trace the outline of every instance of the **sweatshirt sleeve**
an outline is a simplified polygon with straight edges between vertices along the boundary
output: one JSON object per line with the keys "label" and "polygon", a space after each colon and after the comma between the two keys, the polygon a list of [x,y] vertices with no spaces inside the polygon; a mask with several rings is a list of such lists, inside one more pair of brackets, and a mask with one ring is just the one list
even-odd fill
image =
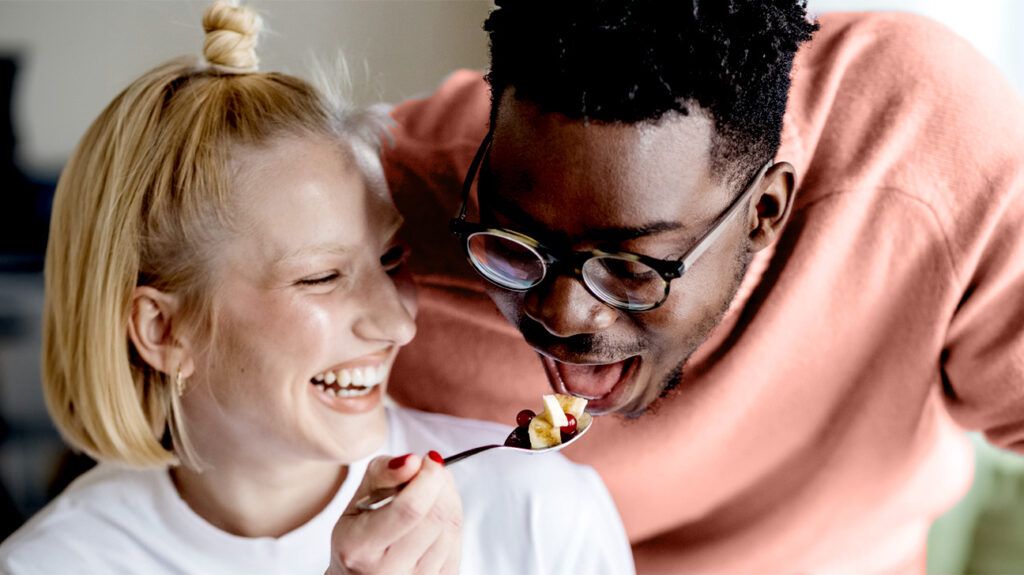
{"label": "sweatshirt sleeve", "polygon": [[463,179],[474,154],[487,130],[490,105],[490,91],[480,72],[461,70],[452,73],[435,92],[425,98],[405,102],[393,107],[391,114],[394,121],[389,140],[385,142],[382,155],[386,178],[396,205],[405,219],[402,238],[413,248],[410,264],[413,272],[419,274],[439,274],[472,280],[476,279],[466,264],[460,246],[447,228],[458,207]]}
{"label": "sweatshirt sleeve", "polygon": [[[992,207],[991,219],[983,223],[978,258],[966,279],[960,303],[951,322],[943,357],[943,384],[951,414],[965,427],[984,431],[989,440],[999,446],[1024,453],[1024,170],[1018,170],[1015,174],[1006,176],[1005,181],[992,184],[1009,186],[1011,191]],[[1024,126],[1018,125],[1016,129],[1024,131]]]}
{"label": "sweatshirt sleeve", "polygon": [[[925,300],[914,293],[943,292],[943,306],[919,311],[935,323],[936,385],[941,384],[947,409],[961,426],[985,432],[995,444],[1024,453],[1024,100],[993,64],[945,26],[923,17],[897,13],[829,15],[828,29],[799,60],[788,112],[790,144],[786,158],[792,157],[807,187],[824,190],[851,187],[898,190],[920,204],[936,231],[930,255],[936,274],[905,287],[893,279],[890,295],[914,306]],[[821,198],[801,190],[798,202],[813,202]],[[897,237],[901,230],[889,230],[885,233]]]}
{"label": "sweatshirt sleeve", "polygon": [[940,359],[942,387],[949,412],[963,427],[984,432],[995,445],[1024,453],[1024,100],[993,65],[961,40],[935,24],[921,20],[905,34],[929,40],[911,44],[930,48],[903,58],[913,63],[918,84],[924,82],[934,96],[927,99],[908,93],[912,105],[930,111],[920,122],[916,163],[928,168],[927,173],[917,172],[916,189],[927,202],[942,229],[953,272],[951,310]]}

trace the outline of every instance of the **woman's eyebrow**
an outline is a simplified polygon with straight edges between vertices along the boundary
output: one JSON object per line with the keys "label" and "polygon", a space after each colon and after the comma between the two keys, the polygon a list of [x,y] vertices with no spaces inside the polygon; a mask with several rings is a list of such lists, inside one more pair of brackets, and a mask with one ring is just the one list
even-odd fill
{"label": "woman's eyebrow", "polygon": [[[356,252],[364,246],[360,245],[348,245],[335,242],[322,242],[322,243],[307,245],[274,254],[270,261],[270,266],[278,266],[291,260],[306,257],[322,255],[335,255],[344,256]],[[382,234],[388,241],[392,241],[399,232],[404,223],[404,219],[399,215],[389,221],[382,230]]]}
{"label": "woman's eyebrow", "polygon": [[404,217],[396,214],[395,218],[384,228],[383,236],[386,237],[388,242],[393,241],[400,233],[405,223]]}
{"label": "woman's eyebrow", "polygon": [[284,251],[273,256],[270,261],[271,266],[277,266],[287,262],[290,260],[319,255],[347,255],[352,253],[357,250],[355,246],[344,245],[333,242],[325,242],[325,243],[306,245],[292,250]]}

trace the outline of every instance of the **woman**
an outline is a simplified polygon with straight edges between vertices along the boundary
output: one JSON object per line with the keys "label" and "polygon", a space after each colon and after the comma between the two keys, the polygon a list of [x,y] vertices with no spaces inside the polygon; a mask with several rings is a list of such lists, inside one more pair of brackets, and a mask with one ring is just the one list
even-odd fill
{"label": "woman", "polygon": [[[394,237],[402,221],[388,196],[377,154],[380,121],[371,114],[351,111],[295,77],[256,72],[255,41],[260,19],[247,9],[218,1],[204,15],[206,65],[171,61],[136,80],[107,107],[87,132],[62,174],[55,199],[46,271],[44,382],[50,412],[68,443],[101,461],[0,547],[0,570],[12,573],[365,573],[456,573],[523,573],[631,573],[628,544],[610,498],[594,472],[556,456],[481,455],[446,471],[439,454],[501,439],[511,428],[385,407],[383,386],[395,354],[415,334],[413,292],[403,265],[405,250]],[[409,483],[390,506],[364,513],[353,503],[375,489]]]}

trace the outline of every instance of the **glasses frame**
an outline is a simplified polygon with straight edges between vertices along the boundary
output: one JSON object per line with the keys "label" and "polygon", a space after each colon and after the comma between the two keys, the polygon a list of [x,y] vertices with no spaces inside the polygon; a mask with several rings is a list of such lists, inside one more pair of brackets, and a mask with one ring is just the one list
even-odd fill
{"label": "glasses frame", "polygon": [[[510,229],[493,227],[467,221],[468,207],[472,187],[477,178],[480,166],[490,147],[493,137],[493,128],[484,137],[467,171],[462,188],[462,202],[456,217],[450,221],[450,231],[461,240],[466,256],[474,270],[487,281],[505,290],[524,293],[543,283],[547,277],[549,268],[559,267],[571,273],[595,299],[614,308],[632,312],[648,311],[663,305],[669,294],[672,280],[682,277],[725,231],[724,226],[752,194],[758,183],[774,162],[769,161],[755,174],[744,190],[716,219],[705,233],[677,260],[667,260],[625,251],[610,252],[596,249],[586,250],[554,250],[531,237]],[[658,273],[665,282],[664,294],[658,302],[643,306],[633,306],[612,300],[600,295],[589,284],[582,271],[583,266],[592,258],[614,258],[644,264]],[[537,255],[543,264],[543,273],[538,281],[527,288],[517,289],[499,284],[487,277],[474,262],[470,251],[469,240],[479,233],[487,233],[521,243]]]}

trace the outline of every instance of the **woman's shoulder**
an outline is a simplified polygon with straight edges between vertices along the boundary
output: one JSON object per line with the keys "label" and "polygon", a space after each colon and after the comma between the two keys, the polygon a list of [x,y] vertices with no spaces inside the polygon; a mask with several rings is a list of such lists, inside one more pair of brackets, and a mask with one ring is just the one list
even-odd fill
{"label": "woman's shoulder", "polygon": [[76,479],[61,493],[0,545],[0,572],[11,573],[91,572],[97,568],[97,549],[117,549],[120,542],[130,541],[133,536],[131,526],[139,523],[141,517],[155,507],[158,496],[161,470],[134,470],[111,465],[101,464]]}

